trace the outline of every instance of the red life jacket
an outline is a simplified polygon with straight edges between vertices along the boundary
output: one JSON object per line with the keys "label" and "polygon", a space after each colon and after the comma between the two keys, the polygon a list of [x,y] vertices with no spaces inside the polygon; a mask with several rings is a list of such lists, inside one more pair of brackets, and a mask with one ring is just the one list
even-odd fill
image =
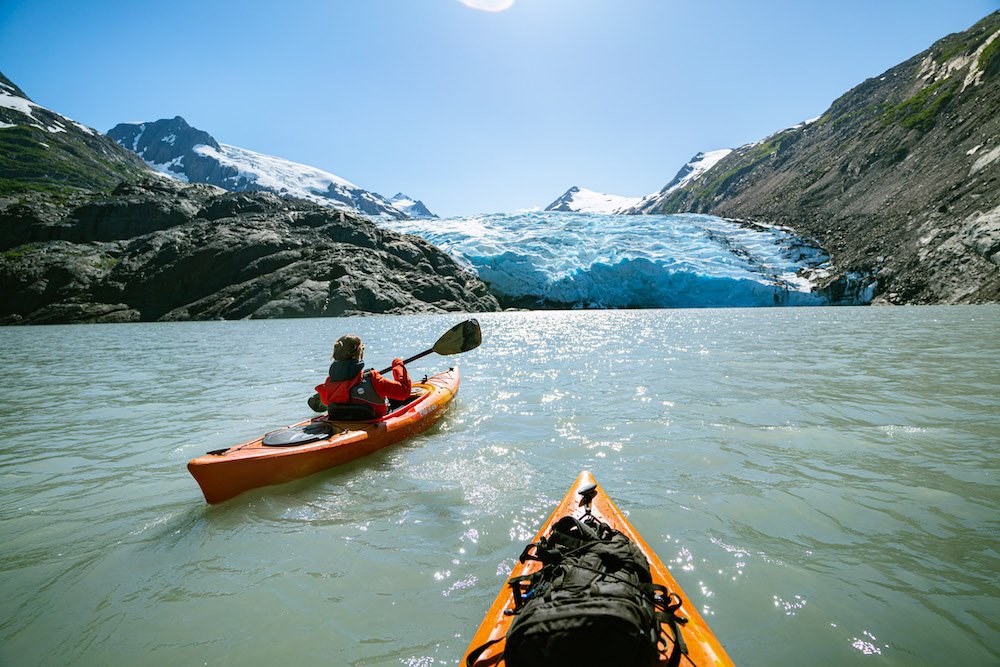
{"label": "red life jacket", "polygon": [[375,389],[370,370],[360,372],[355,376],[347,380],[333,381],[328,376],[324,383],[315,387],[323,403],[327,405],[334,404],[356,404],[370,406],[374,411],[376,417],[384,416],[387,411],[387,405],[385,400]]}

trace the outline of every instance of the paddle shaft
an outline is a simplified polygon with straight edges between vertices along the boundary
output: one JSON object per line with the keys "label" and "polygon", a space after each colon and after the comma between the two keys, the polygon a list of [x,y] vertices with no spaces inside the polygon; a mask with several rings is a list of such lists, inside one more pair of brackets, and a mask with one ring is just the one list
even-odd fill
{"label": "paddle shaft", "polygon": [[[434,348],[430,348],[413,356],[408,358],[403,361],[404,365],[414,361],[430,354],[434,352]],[[380,371],[380,374],[386,374],[393,370],[391,366]]]}
{"label": "paddle shaft", "polygon": [[[477,320],[473,319],[455,325],[441,336],[433,347],[408,358],[402,363],[407,364],[435,352],[442,355],[449,355],[461,353],[478,347],[481,342],[481,331]],[[380,375],[391,371],[392,367],[381,370]]]}

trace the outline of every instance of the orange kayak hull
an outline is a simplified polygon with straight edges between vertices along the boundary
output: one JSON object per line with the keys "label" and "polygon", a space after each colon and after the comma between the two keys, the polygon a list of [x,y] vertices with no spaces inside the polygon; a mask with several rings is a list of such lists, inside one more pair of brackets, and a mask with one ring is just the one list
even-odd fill
{"label": "orange kayak hull", "polygon": [[[429,428],[442,417],[458,391],[460,379],[458,368],[452,368],[413,385],[415,392],[420,392],[420,396],[399,410],[376,422],[328,422],[335,432],[329,438],[295,446],[268,446],[263,444],[263,437],[236,445],[218,453],[202,455],[189,461],[186,467],[199,485],[208,503],[220,503],[251,489],[293,481],[354,460],[406,439]],[[301,421],[293,426],[305,426],[324,418]]]}
{"label": "orange kayak hull", "polygon": [[[677,615],[688,618],[688,622],[683,626],[682,635],[689,651],[679,664],[688,666],[719,665],[730,665],[734,664],[708,626],[667,568],[599,485],[591,506],[593,515],[623,533],[639,547],[649,562],[653,582],[664,586],[681,597],[683,604]],[[464,654],[461,664],[465,664],[469,655],[487,643],[505,636],[513,620],[505,611],[514,607],[513,596],[509,586],[505,584],[489,609]],[[582,516],[585,512],[579,505],[578,489],[597,482],[589,472],[583,471],[578,477],[569,491],[532,540],[536,542],[550,531],[556,520],[568,514]],[[501,641],[484,650],[473,664],[479,667],[501,667],[506,665],[502,655],[504,643]],[[541,563],[529,560],[516,566],[509,577],[528,575],[540,569]],[[670,639],[668,649],[657,664],[666,664],[674,645]],[[664,624],[664,635],[671,638],[673,634],[668,625]]]}

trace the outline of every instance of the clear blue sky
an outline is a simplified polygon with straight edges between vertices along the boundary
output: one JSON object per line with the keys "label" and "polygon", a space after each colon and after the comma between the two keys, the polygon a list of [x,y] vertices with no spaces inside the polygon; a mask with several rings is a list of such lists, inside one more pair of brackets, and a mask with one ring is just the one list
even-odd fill
{"label": "clear blue sky", "polygon": [[1000,6],[1000,0],[844,0],[837,2],[766,0],[517,0],[503,12],[477,11],[456,0],[269,0],[152,2],[99,0],[0,0],[0,69],[38,103],[105,132],[119,122],[182,116],[220,141],[319,167],[387,196],[402,190],[444,216],[545,206],[572,185],[634,197],[656,191],[697,151],[741,145],[823,112],[841,93],[930,46],[937,38],[964,29]]}

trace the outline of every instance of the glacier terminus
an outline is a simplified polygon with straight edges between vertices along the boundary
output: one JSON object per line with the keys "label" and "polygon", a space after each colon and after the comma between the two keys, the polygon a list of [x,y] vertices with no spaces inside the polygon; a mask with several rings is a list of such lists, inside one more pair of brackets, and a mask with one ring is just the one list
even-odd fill
{"label": "glacier terminus", "polygon": [[381,224],[397,231],[415,234],[439,246],[489,284],[509,305],[527,307],[619,308],[846,305],[869,304],[876,286],[873,277],[851,274],[844,280],[828,284],[830,256],[784,228],[730,220],[702,214],[630,215],[542,211],[509,214],[502,213],[438,220],[385,220]]}

